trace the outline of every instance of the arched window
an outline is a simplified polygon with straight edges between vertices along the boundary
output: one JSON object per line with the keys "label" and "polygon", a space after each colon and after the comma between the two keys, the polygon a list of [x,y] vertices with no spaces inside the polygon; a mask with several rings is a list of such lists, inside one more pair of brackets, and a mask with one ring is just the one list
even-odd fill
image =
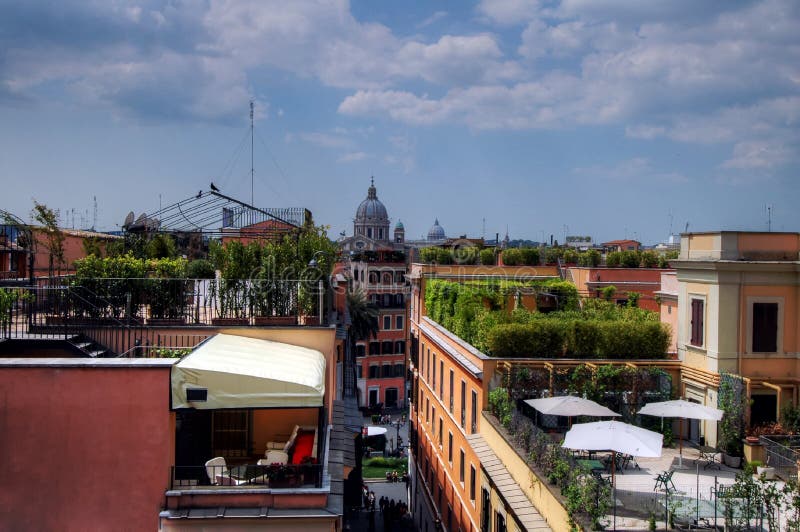
{"label": "arched window", "polygon": [[389,272],[384,272],[382,276],[382,283],[386,285],[391,285],[392,283],[392,274]]}

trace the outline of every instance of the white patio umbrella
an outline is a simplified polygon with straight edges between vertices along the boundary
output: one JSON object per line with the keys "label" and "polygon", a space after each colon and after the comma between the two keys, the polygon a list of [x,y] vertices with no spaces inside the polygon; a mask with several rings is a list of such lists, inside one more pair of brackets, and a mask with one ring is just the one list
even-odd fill
{"label": "white patio umbrella", "polygon": [[556,415],[572,417],[577,416],[588,416],[607,417],[605,416],[619,417],[620,415],[604,406],[590,400],[575,396],[560,396],[540,399],[530,399],[523,401],[543,414],[550,415]]}
{"label": "white patio umbrella", "polygon": [[612,450],[612,485],[614,504],[614,524],[616,519],[615,471],[616,453],[618,452],[639,457],[661,457],[663,435],[652,431],[624,423],[611,420],[573,425],[571,429],[566,433],[562,447],[575,450],[594,450],[599,451]]}
{"label": "white patio umbrella", "polygon": [[383,427],[372,426],[368,426],[367,429],[367,436],[373,436],[382,435],[387,433],[387,429]]}
{"label": "white patio umbrella", "polygon": [[680,399],[678,400],[673,400],[646,404],[638,413],[641,414],[662,417],[676,417],[680,419],[679,438],[679,467],[682,467],[682,433],[683,419],[693,419],[718,421],[722,419],[723,411],[719,409]]}

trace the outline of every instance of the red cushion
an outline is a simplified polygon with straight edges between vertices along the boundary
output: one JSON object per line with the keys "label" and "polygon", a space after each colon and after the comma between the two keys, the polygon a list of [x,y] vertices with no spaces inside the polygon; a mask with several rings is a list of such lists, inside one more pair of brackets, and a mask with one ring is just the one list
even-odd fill
{"label": "red cushion", "polygon": [[295,441],[291,463],[294,464],[300,464],[303,458],[307,456],[311,456],[314,440],[314,432],[299,432]]}

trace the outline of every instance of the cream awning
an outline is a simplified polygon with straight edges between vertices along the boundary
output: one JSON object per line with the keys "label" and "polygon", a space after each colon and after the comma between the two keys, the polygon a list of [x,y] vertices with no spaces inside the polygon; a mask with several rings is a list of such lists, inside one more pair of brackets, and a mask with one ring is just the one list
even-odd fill
{"label": "cream awning", "polygon": [[[325,388],[325,359],[323,354],[317,350],[266,340],[223,334],[218,334],[208,340],[173,367],[171,376],[173,408],[219,409],[230,408],[259,408],[322,407]],[[191,390],[191,397],[187,398],[187,390]]]}

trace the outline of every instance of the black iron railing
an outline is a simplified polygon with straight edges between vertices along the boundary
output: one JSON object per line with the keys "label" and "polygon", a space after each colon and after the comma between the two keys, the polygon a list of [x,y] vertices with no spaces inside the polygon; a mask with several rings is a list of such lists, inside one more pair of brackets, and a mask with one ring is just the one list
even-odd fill
{"label": "black iron railing", "polygon": [[775,473],[784,480],[797,479],[798,469],[798,460],[800,460],[800,436],[794,435],[769,435],[760,437],[760,442],[765,446],[766,456],[766,465],[775,468]]}
{"label": "black iron railing", "polygon": [[243,488],[286,489],[318,488],[322,486],[322,478],[323,468],[321,464],[277,464],[258,463],[233,466],[223,464],[211,465],[171,466],[171,476],[170,489],[183,489],[216,487]]}

